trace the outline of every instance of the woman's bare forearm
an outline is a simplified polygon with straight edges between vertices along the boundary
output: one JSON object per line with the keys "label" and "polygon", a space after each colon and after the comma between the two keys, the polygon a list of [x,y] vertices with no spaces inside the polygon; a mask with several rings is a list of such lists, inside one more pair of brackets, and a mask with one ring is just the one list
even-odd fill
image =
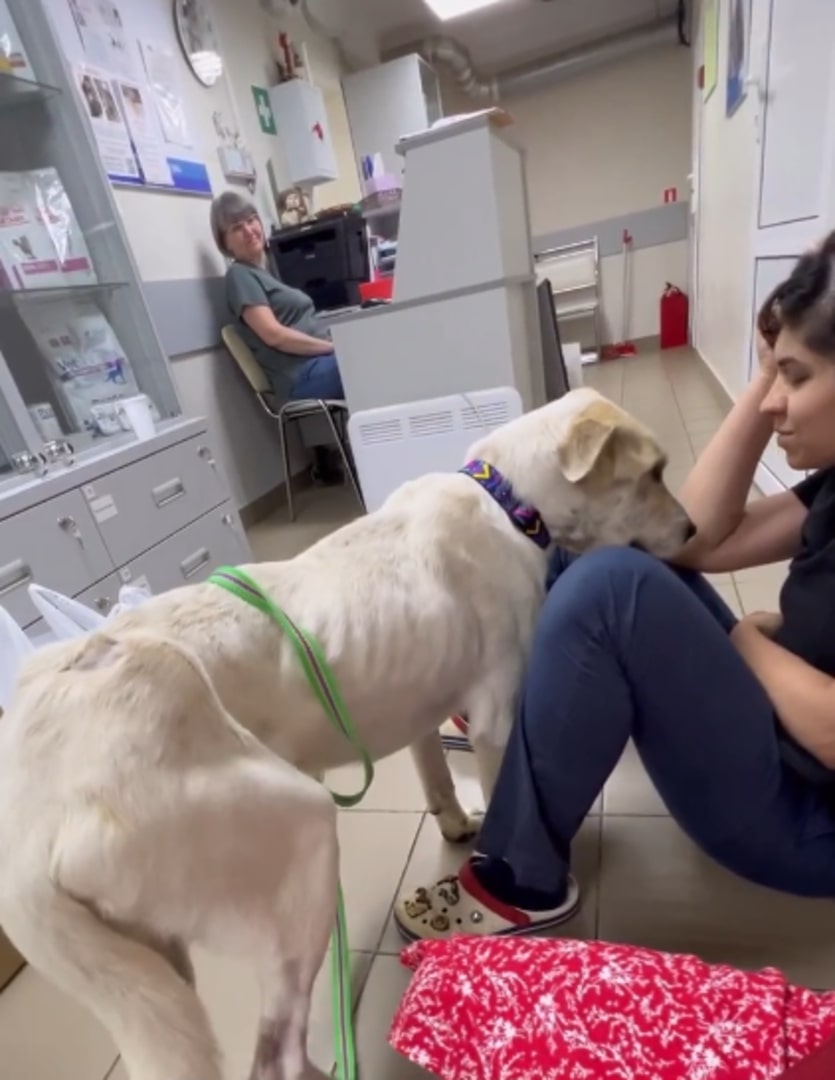
{"label": "woman's bare forearm", "polygon": [[334,347],[330,339],[321,339],[293,329],[288,327],[279,326],[274,339],[270,344],[284,352],[296,355],[310,357],[334,353]]}
{"label": "woman's bare forearm", "polygon": [[249,327],[266,345],[284,352],[304,357],[310,357],[333,353],[335,348],[329,338],[319,338],[283,325],[267,305],[254,305],[243,310],[242,319]]}
{"label": "woman's bare forearm", "polygon": [[773,376],[769,373],[759,373],[745,390],[711,441],[699,457],[682,488],[679,498],[698,530],[694,544],[702,551],[717,548],[737,527],[745,514],[745,506],[757,466],[772,434],[772,424],[769,418],[761,413],[760,408],[773,383]]}

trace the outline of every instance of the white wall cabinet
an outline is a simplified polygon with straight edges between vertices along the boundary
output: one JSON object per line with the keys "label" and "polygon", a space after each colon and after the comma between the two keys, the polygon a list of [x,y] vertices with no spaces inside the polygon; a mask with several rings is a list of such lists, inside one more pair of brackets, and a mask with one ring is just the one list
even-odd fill
{"label": "white wall cabinet", "polygon": [[271,88],[268,92],[291,183],[301,185],[314,185],[332,181],[339,176],[323,94],[320,88],[302,79],[294,79]]}
{"label": "white wall cabinet", "polygon": [[[758,93],[760,101],[757,131],[759,176],[753,242],[751,336],[748,357],[749,379],[756,369],[755,317],[769,292],[787,277],[798,257],[835,225],[835,36],[835,4],[830,0],[771,0],[756,7],[752,39],[752,93]],[[795,483],[803,476],[790,468],[776,444],[769,445],[763,460],[769,475],[759,478],[762,484],[775,490]]]}
{"label": "white wall cabinet", "polygon": [[342,84],[355,152],[358,158],[379,153],[382,157],[386,172],[400,176],[404,167],[404,159],[397,154],[395,148],[401,137],[425,130],[443,115],[440,87],[435,71],[418,55],[413,54],[343,77]]}

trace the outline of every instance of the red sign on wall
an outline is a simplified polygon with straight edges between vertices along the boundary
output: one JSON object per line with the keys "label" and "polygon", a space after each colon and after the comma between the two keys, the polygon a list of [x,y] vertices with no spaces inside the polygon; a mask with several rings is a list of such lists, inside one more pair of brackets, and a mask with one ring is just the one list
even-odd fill
{"label": "red sign on wall", "polygon": [[675,203],[678,201],[677,187],[671,187],[664,190],[663,195],[663,200],[664,204]]}

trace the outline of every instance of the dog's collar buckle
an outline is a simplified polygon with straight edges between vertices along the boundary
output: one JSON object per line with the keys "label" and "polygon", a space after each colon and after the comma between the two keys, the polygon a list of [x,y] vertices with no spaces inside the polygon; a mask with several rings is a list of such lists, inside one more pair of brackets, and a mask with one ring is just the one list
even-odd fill
{"label": "dog's collar buckle", "polygon": [[474,479],[504,510],[516,528],[543,550],[547,550],[552,542],[550,533],[537,509],[519,500],[514,493],[511,483],[493,466],[482,460],[472,460],[458,471]]}

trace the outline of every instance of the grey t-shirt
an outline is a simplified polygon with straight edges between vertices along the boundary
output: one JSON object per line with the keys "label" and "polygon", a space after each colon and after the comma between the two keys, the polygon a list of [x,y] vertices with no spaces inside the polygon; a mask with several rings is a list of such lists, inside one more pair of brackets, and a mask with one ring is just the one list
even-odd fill
{"label": "grey t-shirt", "polygon": [[297,373],[306,358],[279,350],[265,344],[241,318],[247,307],[269,306],[280,323],[285,326],[324,340],[329,336],[316,317],[314,303],[305,293],[284,284],[266,270],[248,264],[233,262],[228,268],[226,276],[226,293],[228,306],[236,320],[241,335],[266,373],[276,395],[285,396],[291,387]]}

